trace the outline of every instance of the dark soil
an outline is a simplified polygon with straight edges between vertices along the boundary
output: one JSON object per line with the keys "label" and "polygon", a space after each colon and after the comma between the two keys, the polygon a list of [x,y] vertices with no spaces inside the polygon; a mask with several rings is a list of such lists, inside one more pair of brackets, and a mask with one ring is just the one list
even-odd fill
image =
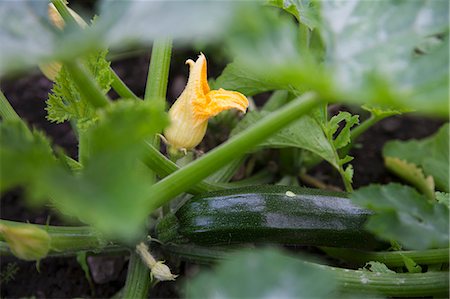
{"label": "dark soil", "polygon": [[[81,267],[74,258],[51,258],[41,261],[38,272],[34,263],[20,261],[12,257],[1,257],[1,298],[16,298],[20,297],[53,298],[88,297],[104,298],[112,296],[121,289],[125,282],[127,263],[124,257],[112,257],[94,260],[91,269],[104,265],[112,265],[97,269],[102,279],[97,279],[92,290]],[[352,162],[355,168],[354,183],[355,188],[372,183],[386,183],[397,179],[384,169],[381,154],[382,145],[388,140],[397,139],[423,138],[435,132],[443,121],[411,116],[386,119],[372,128],[358,140],[360,147],[350,152],[356,159]],[[52,139],[55,145],[62,147],[70,156],[77,158],[77,145],[75,137],[68,123],[56,125],[46,121],[45,102],[52,83],[38,73],[30,75],[6,80],[2,82],[0,87],[18,113],[22,117],[31,125],[46,132]],[[50,215],[50,224],[61,224],[65,222],[49,209],[31,209],[23,204],[23,192],[18,189],[2,195],[1,205],[1,218],[5,219],[44,224]],[[113,67],[135,93],[141,97],[144,92],[147,73],[148,54],[135,58],[130,58],[114,63]],[[187,56],[195,58],[195,53],[178,53],[174,54],[170,76],[168,98],[172,101],[179,95],[186,81],[187,67],[180,68]],[[340,186],[340,179],[332,168],[323,163],[310,172],[315,178],[332,185]],[[150,292],[150,298],[178,297],[174,282],[169,284],[160,284]],[[216,76],[223,65],[210,66],[210,74]],[[8,273],[13,273],[12,277],[4,277]],[[184,269],[190,273],[196,269]]]}

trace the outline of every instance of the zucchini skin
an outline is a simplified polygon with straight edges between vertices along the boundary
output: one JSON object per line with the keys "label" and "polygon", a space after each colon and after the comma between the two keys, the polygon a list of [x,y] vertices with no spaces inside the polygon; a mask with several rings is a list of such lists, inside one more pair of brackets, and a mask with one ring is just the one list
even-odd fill
{"label": "zucchini skin", "polygon": [[202,194],[194,197],[185,203],[175,214],[177,222],[176,228],[178,236],[170,240],[179,243],[187,240],[197,244],[210,246],[247,243],[261,243],[322,246],[356,248],[375,248],[379,243],[372,235],[363,229],[364,224],[371,212],[355,205],[348,199],[346,193],[326,192],[320,190],[286,186],[255,186],[250,187],[217,191]]}

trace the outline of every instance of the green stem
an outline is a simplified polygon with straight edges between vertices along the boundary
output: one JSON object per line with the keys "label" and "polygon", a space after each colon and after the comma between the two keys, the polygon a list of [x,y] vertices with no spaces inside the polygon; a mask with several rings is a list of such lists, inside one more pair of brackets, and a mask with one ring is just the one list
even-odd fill
{"label": "green stem", "polygon": [[165,102],[167,88],[171,57],[172,49],[172,40],[169,38],[162,38],[154,41],[152,49],[151,57],[148,74],[144,99],[147,100],[161,101]]}
{"label": "green stem", "polygon": [[75,61],[65,63],[66,68],[69,73],[71,77],[75,82],[79,88],[81,95],[95,107],[98,108],[103,107],[109,104],[109,100],[107,96],[103,94],[100,88],[99,88],[89,72],[79,62]]}
{"label": "green stem", "polygon": [[[144,159],[144,163],[151,169],[156,172],[159,177],[163,178],[175,172],[180,169],[177,165],[162,154],[151,144],[148,142],[146,142],[146,155]],[[219,186],[204,181],[196,184],[189,189],[190,193],[196,194],[222,189],[224,189]]]}
{"label": "green stem", "polygon": [[404,297],[408,298],[412,297],[439,296],[448,296],[449,281],[449,272],[443,272],[409,273],[381,273],[357,270],[351,270],[321,265],[317,265],[322,269],[335,273],[335,276],[343,292],[351,292],[359,294],[381,294],[390,297]]}
{"label": "green stem", "polygon": [[[80,227],[52,226],[34,224],[30,224],[40,229],[47,231],[51,238],[51,250],[49,256],[56,255],[73,255],[80,251],[119,250],[126,250],[126,248],[111,243],[107,243],[91,228],[86,226]],[[0,224],[11,226],[21,226],[26,223],[5,220],[0,220]],[[0,235],[0,240],[4,240],[3,239]],[[1,252],[4,253],[2,249],[1,247]]]}
{"label": "green stem", "polygon": [[138,254],[133,252],[130,257],[125,286],[121,292],[121,298],[131,298],[129,299],[147,298],[150,285],[150,272],[148,268],[141,260]]}
{"label": "green stem", "polygon": [[[168,80],[172,48],[172,41],[168,38],[162,38],[154,41],[150,61],[145,93],[144,100],[151,101],[157,104],[165,105]],[[155,149],[159,149],[160,145],[159,137],[155,136],[149,140],[149,143],[155,147]],[[151,180],[153,184],[156,182],[156,174],[153,173]]]}
{"label": "green stem", "polygon": [[449,248],[438,249],[434,249],[419,251],[397,251],[375,252],[371,252],[352,249],[322,247],[321,249],[329,256],[362,266],[369,261],[377,261],[386,264],[386,266],[395,267],[400,267],[404,266],[403,256],[411,258],[418,264],[432,264],[449,263]]}
{"label": "green stem", "polygon": [[[307,262],[328,272],[334,273],[335,278],[337,281],[341,291],[346,293],[351,292],[358,294],[380,294],[390,297],[409,297],[440,296],[444,297],[448,295],[449,279],[449,273],[444,271],[440,272],[414,273],[378,273],[366,271],[345,269]],[[236,248],[232,250],[223,248],[204,247],[189,245],[164,245],[162,250],[176,255],[183,259],[195,262],[206,263],[210,263],[229,259],[231,254]]]}
{"label": "green stem", "polygon": [[6,98],[2,91],[0,91],[0,115],[4,121],[21,121],[21,119],[10,104],[8,100]]}
{"label": "green stem", "polygon": [[314,93],[307,93],[302,96],[294,100],[280,109],[270,114],[263,119],[254,124],[253,126],[232,138],[195,161],[166,177],[152,186],[150,192],[151,196],[147,203],[147,209],[151,212],[170,200],[177,195],[185,191],[208,176],[227,164],[230,160],[241,156],[250,149],[284,127],[308,112],[322,102],[317,97]]}
{"label": "green stem", "polygon": [[90,150],[89,149],[89,139],[87,134],[83,130],[79,130],[79,135],[78,154],[78,161],[81,165],[85,165],[85,164],[88,159]]}

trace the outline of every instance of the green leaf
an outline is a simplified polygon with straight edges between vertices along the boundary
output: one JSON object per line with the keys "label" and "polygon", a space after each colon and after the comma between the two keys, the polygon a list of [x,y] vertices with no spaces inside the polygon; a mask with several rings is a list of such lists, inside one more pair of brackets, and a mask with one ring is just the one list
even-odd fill
{"label": "green leaf", "polygon": [[351,140],[350,129],[355,125],[359,124],[359,115],[352,115],[348,112],[339,112],[339,114],[332,117],[327,124],[327,129],[326,133],[330,140],[339,128],[339,124],[343,121],[346,123],[337,136],[335,136],[333,142],[336,149],[342,148],[349,144]]}
{"label": "green leaf", "polygon": [[334,71],[336,84],[343,93],[348,95],[348,100],[363,103],[368,102],[420,110],[420,111],[448,116],[448,38],[444,39],[428,53],[421,55],[414,54],[417,47],[434,35],[448,32],[448,1],[390,1],[326,1],[321,4],[324,29],[322,33],[327,49],[327,65]]}
{"label": "green leaf", "polygon": [[283,254],[277,250],[260,250],[245,251],[235,254],[232,259],[223,262],[217,266],[214,272],[208,271],[202,273],[186,284],[186,298],[322,298],[329,297],[338,285],[331,272],[319,268],[295,258]]}
{"label": "green leaf", "polygon": [[395,273],[395,271],[390,270],[385,264],[380,262],[374,261],[370,261],[365,264],[364,268],[360,269],[360,270],[373,272],[380,273]]}
{"label": "green leaf", "polygon": [[192,39],[201,39],[209,41],[220,36],[224,31],[231,20],[237,3],[220,1],[204,1],[200,2],[190,1],[123,1],[103,0],[100,4],[100,17],[94,29],[99,37],[103,37],[109,47],[122,48],[139,44],[151,44],[154,39],[168,36],[182,42],[192,42]]}
{"label": "green leaf", "polygon": [[405,266],[410,273],[421,273],[422,271],[422,270],[421,266],[416,263],[413,259],[407,256],[403,255],[401,255],[402,258],[404,262]]}
{"label": "green leaf", "polygon": [[397,158],[389,157],[385,157],[384,159],[386,167],[391,171],[413,185],[423,194],[429,199],[432,200],[435,198],[434,183],[433,177],[429,176],[425,177],[421,168],[416,165]]}
{"label": "green leaf", "polygon": [[250,96],[264,92],[277,89],[280,87],[278,84],[272,84],[270,78],[266,78],[264,74],[252,72],[252,70],[248,68],[242,67],[242,63],[236,61],[227,65],[220,76],[214,82],[211,88],[214,89],[225,88],[223,89],[238,91],[248,96]]}
{"label": "green leaf", "polygon": [[56,36],[52,29],[46,16],[48,3],[45,1],[3,1],[0,5],[0,39],[2,46],[0,53],[0,74],[4,74],[8,71],[17,69],[34,64],[40,58],[51,53],[55,44]]}
{"label": "green leaf", "polygon": [[450,195],[449,193],[439,192],[435,192],[435,197],[437,201],[438,202],[447,206],[449,206],[450,204]]}
{"label": "green leaf", "polygon": [[421,140],[399,141],[391,141],[385,144],[383,151],[383,157],[395,157],[417,165],[423,168],[425,174],[433,176],[437,188],[442,191],[449,192],[449,141],[449,124],[447,123],[440,128],[438,132],[431,136]]}
{"label": "green leaf", "polygon": [[63,213],[77,217],[83,222],[94,226],[107,236],[119,238],[127,242],[131,242],[142,233],[147,216],[145,209],[142,209],[143,202],[148,199],[149,181],[149,174],[140,161],[145,149],[144,141],[163,129],[168,122],[163,113],[163,108],[147,102],[125,101],[117,101],[98,113],[98,123],[87,128],[86,134],[88,139],[89,149],[89,154],[82,170],[73,176],[67,177],[60,176],[52,178],[51,184],[53,193],[57,199],[54,203]]}
{"label": "green leaf", "polygon": [[144,154],[145,147],[144,141],[163,129],[167,122],[163,107],[159,107],[153,103],[129,100],[121,100],[113,103],[106,108],[98,111],[98,120],[87,127],[85,133],[88,139],[89,150],[90,154],[82,168],[73,173],[54,158],[45,139],[35,134],[31,135],[26,129],[15,124],[2,123],[2,134],[0,150],[2,177],[1,181],[3,190],[19,183],[30,194],[51,199],[51,204],[65,215],[76,217],[83,222],[93,226],[107,237],[131,243],[143,234],[147,217],[146,210],[141,208],[148,197],[150,174],[140,161]]}
{"label": "green leaf", "polygon": [[[308,116],[304,116],[290,126],[283,129],[269,138],[259,145],[259,147],[279,148],[288,147],[293,147],[305,149],[316,154],[330,163],[337,168],[337,162],[334,155],[332,147],[323,132],[321,127],[314,118]],[[253,111],[248,113],[240,123],[236,127],[231,134],[236,134],[242,131],[270,113],[266,111],[257,112]]]}
{"label": "green leaf", "polygon": [[449,241],[449,208],[443,204],[429,202],[425,197],[410,187],[397,184],[382,185],[371,185],[360,189],[351,194],[351,199],[360,206],[373,210],[375,214],[369,217],[366,228],[380,238],[386,240],[395,239],[403,246],[409,249],[415,249],[420,250],[430,248],[443,248],[448,247]]}
{"label": "green leaf", "polygon": [[[46,109],[48,113],[47,118],[51,121],[59,123],[73,119],[78,120],[80,124],[95,118],[95,109],[90,103],[88,99],[83,98],[77,86],[63,65],[56,78],[54,85],[47,101],[47,107]],[[110,70],[110,62],[106,61],[107,49],[88,55],[85,64],[103,93],[107,94],[110,89],[112,78]]]}
{"label": "green leaf", "polygon": [[309,0],[267,0],[268,4],[281,8],[295,16],[298,21],[306,26],[311,30],[319,26],[320,22],[319,21],[319,13],[317,8],[314,2]]}
{"label": "green leaf", "polygon": [[239,9],[236,14],[236,20],[226,38],[231,58],[235,59],[231,66],[225,70],[223,75],[218,78],[216,86],[233,87],[243,91],[250,91],[249,95],[269,90],[287,90],[298,94],[307,90],[312,89],[324,95],[324,98],[329,98],[333,94],[330,79],[323,66],[316,62],[313,52],[306,48],[300,46],[298,26],[290,16],[281,14],[269,7],[245,6]]}
{"label": "green leaf", "polygon": [[373,105],[363,105],[361,108],[371,113],[375,118],[379,119],[383,119],[391,116],[398,115],[408,112],[410,112],[413,110],[409,109],[395,109]]}
{"label": "green leaf", "polygon": [[30,192],[28,198],[33,199],[39,199],[42,195],[40,191],[41,174],[55,167],[56,161],[53,155],[49,140],[40,132],[36,130],[32,132],[20,121],[3,121],[0,125],[0,159],[1,163],[0,172],[0,191],[2,192],[24,183],[28,184],[31,188],[36,190],[36,192]]}

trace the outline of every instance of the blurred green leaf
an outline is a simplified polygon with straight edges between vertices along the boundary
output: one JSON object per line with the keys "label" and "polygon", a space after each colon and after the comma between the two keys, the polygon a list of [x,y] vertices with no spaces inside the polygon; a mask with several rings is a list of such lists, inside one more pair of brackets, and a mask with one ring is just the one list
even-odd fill
{"label": "blurred green leaf", "polygon": [[1,164],[0,171],[0,193],[26,182],[31,190],[32,188],[37,192],[29,192],[30,199],[37,199],[41,196],[40,187],[42,173],[54,168],[56,164],[56,159],[53,155],[51,146],[49,141],[44,134],[36,130],[32,132],[20,121],[3,121],[0,125],[0,160]]}
{"label": "blurred green leaf", "polygon": [[151,45],[155,38],[170,36],[178,42],[190,42],[194,39],[205,39],[209,41],[219,38],[226,29],[231,21],[235,7],[240,3],[223,1],[122,1],[104,0],[99,2],[98,20],[90,26],[82,30],[69,24],[61,32],[48,21],[47,11],[48,1],[43,1],[23,0],[25,1],[1,1],[0,6],[0,75],[28,68],[38,64],[56,61],[71,60],[77,57],[85,55],[99,49],[111,47],[116,50],[125,50],[131,47]]}
{"label": "blurred green leaf", "polygon": [[1,46],[0,57],[0,74],[4,74],[7,70],[17,69],[24,66],[29,66],[35,64],[37,60],[50,55],[53,51],[56,41],[56,35],[51,25],[46,17],[48,4],[47,1],[2,1],[0,4],[0,42]]}
{"label": "blurred green leaf", "polygon": [[82,171],[78,175],[68,178],[60,177],[52,177],[52,190],[56,196],[55,205],[65,214],[77,216],[81,221],[94,226],[107,236],[118,237],[126,241],[131,241],[141,233],[147,217],[146,211],[142,207],[144,200],[148,199],[149,181],[149,174],[140,161],[145,149],[144,141],[163,129],[167,122],[163,112],[164,107],[157,107],[154,103],[138,102],[130,100],[126,101],[122,100],[114,103],[98,113],[98,123],[87,128],[87,134],[89,149],[89,154]]}
{"label": "blurred green leaf", "polygon": [[18,184],[26,188],[27,193],[51,199],[52,205],[65,215],[76,217],[83,222],[94,226],[108,238],[116,238],[126,242],[134,241],[143,231],[147,217],[146,211],[142,207],[143,201],[149,197],[149,172],[140,162],[145,150],[144,141],[163,129],[167,122],[163,107],[159,107],[153,103],[129,100],[121,100],[113,103],[106,108],[98,111],[98,120],[86,128],[90,155],[81,169],[74,173],[53,158],[48,142],[35,132],[32,137],[22,124],[1,123],[2,136],[0,146],[0,157],[2,162],[1,173],[2,190]]}
{"label": "blurred green leaf", "polygon": [[239,62],[235,61],[227,65],[220,76],[212,84],[211,88],[214,89],[225,88],[223,89],[238,91],[248,96],[250,96],[264,92],[278,89],[284,87],[274,83],[262,73],[256,74],[250,69],[243,68]]}
{"label": "blurred green leaf", "polygon": [[[304,116],[298,120],[298,121],[276,133],[259,145],[259,147],[279,148],[288,147],[293,147],[305,149],[318,155],[330,163],[337,168],[338,166],[332,147],[324,134],[320,125],[315,119],[309,116]],[[236,127],[231,134],[236,134],[244,130],[270,113],[266,111],[257,112],[253,111],[248,113],[240,123]]]}
{"label": "blurred green leaf", "polygon": [[369,217],[366,228],[380,238],[387,240],[393,239],[398,241],[401,245],[409,249],[415,249],[419,250],[431,248],[443,248],[448,247],[449,241],[449,207],[436,202],[432,203],[412,188],[398,184],[390,184],[388,185],[372,185],[361,188],[350,195],[352,200],[359,205],[374,211],[376,213]]}
{"label": "blurred green leaf", "polygon": [[438,132],[431,136],[421,140],[399,141],[391,141],[385,144],[383,151],[383,157],[395,157],[417,165],[423,168],[425,173],[433,177],[437,188],[442,191],[449,192],[449,162],[449,124],[447,123],[440,128]]}
{"label": "blurred green leaf", "polygon": [[238,3],[230,1],[125,1],[103,0],[100,4],[100,17],[95,27],[94,31],[105,39],[107,45],[116,48],[123,48],[127,46],[139,44],[149,45],[157,38],[169,36],[179,42],[192,42],[192,39],[206,39],[210,40],[219,38],[228,26],[235,8]]}
{"label": "blurred green leaf", "polygon": [[314,1],[306,0],[268,0],[267,3],[274,6],[281,8],[295,16],[298,21],[306,26],[311,30],[319,26],[320,22],[319,21],[319,14],[318,10],[317,5],[315,5]]}
{"label": "blurred green leaf", "polygon": [[268,90],[283,89],[298,94],[305,90],[313,89],[327,98],[331,97],[332,91],[331,81],[323,66],[317,63],[313,52],[300,44],[298,26],[291,17],[269,7],[260,7],[259,6],[243,6],[237,11],[236,20],[226,38],[231,57],[235,60],[217,80],[217,83],[225,88],[232,88],[253,94]]}
{"label": "blurred green leaf", "polygon": [[447,206],[449,206],[450,204],[450,195],[449,193],[441,192],[435,192],[435,197],[438,202],[443,204]]}
{"label": "blurred green leaf", "polygon": [[[46,109],[48,113],[47,119],[59,123],[73,119],[82,122],[88,121],[95,117],[95,108],[88,99],[83,98],[77,86],[63,65],[56,77],[52,90],[46,103],[47,105]],[[97,84],[105,95],[110,89],[112,78],[110,70],[110,62],[106,61],[107,50],[103,50],[89,55],[85,62],[86,67],[91,73]]]}
{"label": "blurred green leaf", "polygon": [[444,38],[432,51],[423,55],[415,54],[416,48],[431,36],[448,32],[449,28],[448,13],[448,1],[443,0],[429,1],[326,1],[322,3],[322,16],[324,23],[323,37],[327,48],[327,65],[334,70],[336,82],[342,92],[355,102],[371,102],[409,108],[442,115],[448,115],[448,39]]}
{"label": "blurred green leaf", "polygon": [[290,298],[324,298],[330,296],[338,285],[331,272],[283,254],[277,250],[262,249],[236,253],[232,259],[223,262],[217,266],[214,272],[209,271],[202,273],[186,284],[186,298]]}

